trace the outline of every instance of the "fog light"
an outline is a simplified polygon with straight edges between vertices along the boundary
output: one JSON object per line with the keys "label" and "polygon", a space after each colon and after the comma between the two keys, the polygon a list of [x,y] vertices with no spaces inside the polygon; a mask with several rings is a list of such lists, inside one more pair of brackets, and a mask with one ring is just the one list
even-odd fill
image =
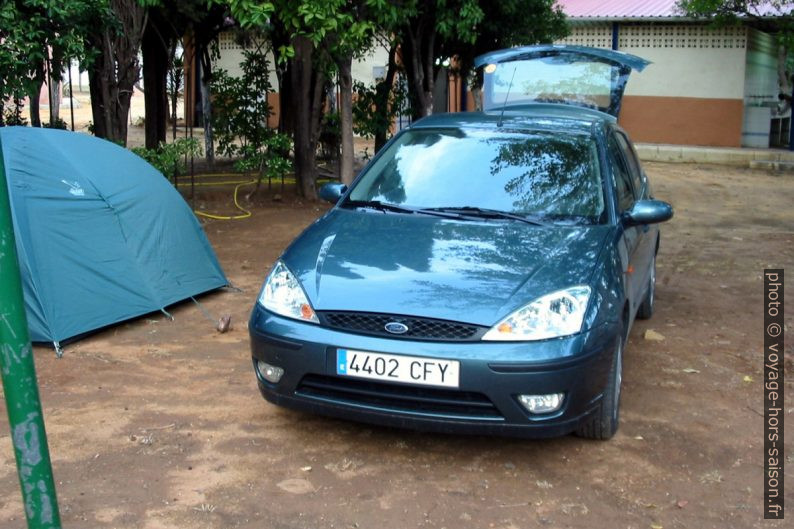
{"label": "fog light", "polygon": [[259,373],[261,377],[268,381],[272,383],[278,383],[282,377],[284,373],[284,369],[279,367],[274,366],[266,363],[261,360],[258,360],[256,365]]}
{"label": "fog light", "polygon": [[519,395],[518,399],[522,406],[528,410],[531,414],[542,414],[554,412],[561,408],[564,398],[564,393],[554,393],[556,394],[536,395]]}

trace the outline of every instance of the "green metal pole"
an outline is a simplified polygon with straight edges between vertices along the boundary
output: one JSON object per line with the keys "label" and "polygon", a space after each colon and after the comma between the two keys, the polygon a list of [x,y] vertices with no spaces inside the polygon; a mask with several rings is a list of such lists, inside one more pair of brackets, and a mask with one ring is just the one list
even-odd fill
{"label": "green metal pole", "polygon": [[33,353],[30,342],[24,308],[20,277],[4,166],[0,148],[0,368],[5,399],[27,521],[29,529],[60,529],[61,525],[34,365]]}

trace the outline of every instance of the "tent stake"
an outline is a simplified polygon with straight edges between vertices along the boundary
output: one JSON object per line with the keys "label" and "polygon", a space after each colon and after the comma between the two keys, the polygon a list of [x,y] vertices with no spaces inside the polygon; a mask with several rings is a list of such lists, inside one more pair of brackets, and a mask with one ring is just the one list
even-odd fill
{"label": "tent stake", "polygon": [[222,287],[222,288],[231,290],[238,293],[242,293],[245,291],[235,285],[230,281],[226,286]]}
{"label": "tent stake", "polygon": [[56,358],[60,359],[61,358],[63,357],[63,350],[59,342],[54,340],[53,344],[56,354]]}
{"label": "tent stake", "polygon": [[166,317],[172,321],[174,321],[174,317],[163,308],[160,309],[160,310]]}

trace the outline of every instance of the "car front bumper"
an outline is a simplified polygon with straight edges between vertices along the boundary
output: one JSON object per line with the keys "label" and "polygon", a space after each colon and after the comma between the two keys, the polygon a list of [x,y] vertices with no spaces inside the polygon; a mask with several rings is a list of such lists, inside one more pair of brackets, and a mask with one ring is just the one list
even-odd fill
{"label": "car front bumper", "polygon": [[[259,388],[265,399],[277,405],[335,417],[383,425],[447,433],[511,435],[525,437],[547,437],[569,434],[599,408],[618,334],[618,325],[605,324],[571,337],[534,342],[433,342],[386,338],[353,334],[277,316],[256,304],[249,323],[253,362]],[[337,348],[460,361],[460,388],[453,389],[366,380],[336,375],[336,352]],[[545,415],[532,415],[520,405],[517,396],[521,394],[546,394],[566,393],[561,410]],[[277,385],[266,381],[256,369],[257,359],[285,370]]]}

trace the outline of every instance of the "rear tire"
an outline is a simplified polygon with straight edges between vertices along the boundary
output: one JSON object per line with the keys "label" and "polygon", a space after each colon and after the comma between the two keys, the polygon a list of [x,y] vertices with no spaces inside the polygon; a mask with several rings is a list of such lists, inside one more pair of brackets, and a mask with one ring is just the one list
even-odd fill
{"label": "rear tire", "polygon": [[652,317],[654,310],[655,294],[656,272],[656,258],[654,255],[652,262],[649,281],[645,298],[638,309],[637,314],[637,318],[645,320],[649,319]]}
{"label": "rear tire", "polygon": [[600,440],[607,440],[613,437],[619,426],[619,412],[622,378],[622,361],[624,342],[622,328],[617,337],[617,343],[613,356],[611,368],[599,409],[577,429],[576,435],[584,438]]}

